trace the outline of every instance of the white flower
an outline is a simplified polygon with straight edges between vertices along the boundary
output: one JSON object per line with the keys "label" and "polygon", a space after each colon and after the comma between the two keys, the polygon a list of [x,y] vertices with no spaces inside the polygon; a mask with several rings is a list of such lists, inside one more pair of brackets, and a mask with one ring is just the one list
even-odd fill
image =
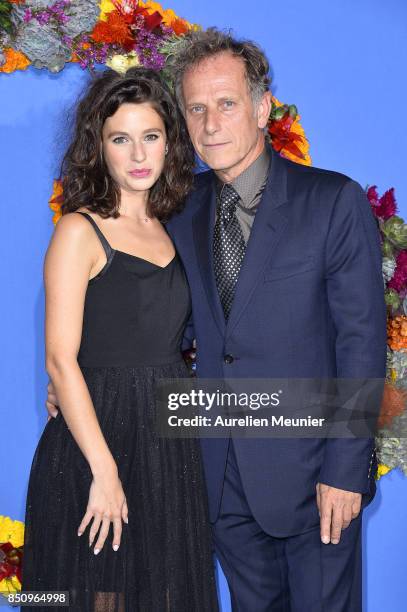
{"label": "white flower", "polygon": [[122,75],[126,73],[129,68],[140,65],[139,58],[135,52],[131,52],[126,55],[121,55],[117,54],[113,56],[106,61],[106,65]]}

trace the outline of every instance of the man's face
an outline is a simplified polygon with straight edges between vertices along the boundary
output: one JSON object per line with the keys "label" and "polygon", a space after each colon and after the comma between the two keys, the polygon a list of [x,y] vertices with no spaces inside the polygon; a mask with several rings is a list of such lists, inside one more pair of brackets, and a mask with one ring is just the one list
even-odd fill
{"label": "man's face", "polygon": [[254,107],[247,83],[244,61],[228,52],[223,52],[199,62],[186,72],[182,83],[186,122],[194,148],[203,161],[216,172],[223,181],[230,182],[242,172],[258,157],[264,146],[264,135],[262,129],[266,126],[270,111],[271,95],[268,91],[263,97],[257,108]]}

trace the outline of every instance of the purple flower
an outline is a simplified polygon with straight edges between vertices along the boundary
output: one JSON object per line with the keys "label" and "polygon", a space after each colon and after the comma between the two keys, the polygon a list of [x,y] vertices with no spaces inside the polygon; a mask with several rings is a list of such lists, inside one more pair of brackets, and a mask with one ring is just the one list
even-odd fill
{"label": "purple flower", "polygon": [[33,16],[32,12],[30,8],[27,8],[24,13],[23,20],[23,21],[27,23],[32,20]]}
{"label": "purple flower", "polygon": [[71,47],[73,40],[72,42],[72,38],[66,35],[63,35],[62,40],[66,46]]}
{"label": "purple flower", "polygon": [[39,24],[42,25],[46,25],[48,24],[50,20],[50,16],[48,12],[44,11],[36,14],[35,17]]}

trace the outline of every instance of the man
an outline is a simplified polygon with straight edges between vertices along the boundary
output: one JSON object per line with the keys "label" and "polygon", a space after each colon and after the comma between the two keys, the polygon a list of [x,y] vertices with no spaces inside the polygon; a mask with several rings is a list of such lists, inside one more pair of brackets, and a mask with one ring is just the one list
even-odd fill
{"label": "man", "polygon": [[[180,44],[172,62],[177,97],[197,153],[212,170],[199,175],[184,211],[167,225],[185,266],[193,301],[193,321],[187,338],[197,341],[197,375],[207,378],[384,378],[386,351],[385,316],[378,231],[363,191],[355,182],[340,174],[297,165],[278,156],[265,142],[265,131],[271,107],[267,59],[256,45],[236,40],[216,30],[190,33]],[[202,447],[215,549],[229,584],[234,612],[357,612],[361,610],[361,509],[374,497],[374,448],[372,439],[232,439],[202,439]]]}

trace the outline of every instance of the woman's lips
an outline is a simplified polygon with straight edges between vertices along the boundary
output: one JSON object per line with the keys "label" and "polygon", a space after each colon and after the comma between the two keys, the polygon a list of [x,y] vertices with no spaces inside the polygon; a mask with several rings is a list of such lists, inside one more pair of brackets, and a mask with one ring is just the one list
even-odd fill
{"label": "woman's lips", "polygon": [[151,173],[151,170],[149,169],[142,169],[138,170],[133,170],[129,172],[130,175],[136,178],[144,178],[148,177]]}

